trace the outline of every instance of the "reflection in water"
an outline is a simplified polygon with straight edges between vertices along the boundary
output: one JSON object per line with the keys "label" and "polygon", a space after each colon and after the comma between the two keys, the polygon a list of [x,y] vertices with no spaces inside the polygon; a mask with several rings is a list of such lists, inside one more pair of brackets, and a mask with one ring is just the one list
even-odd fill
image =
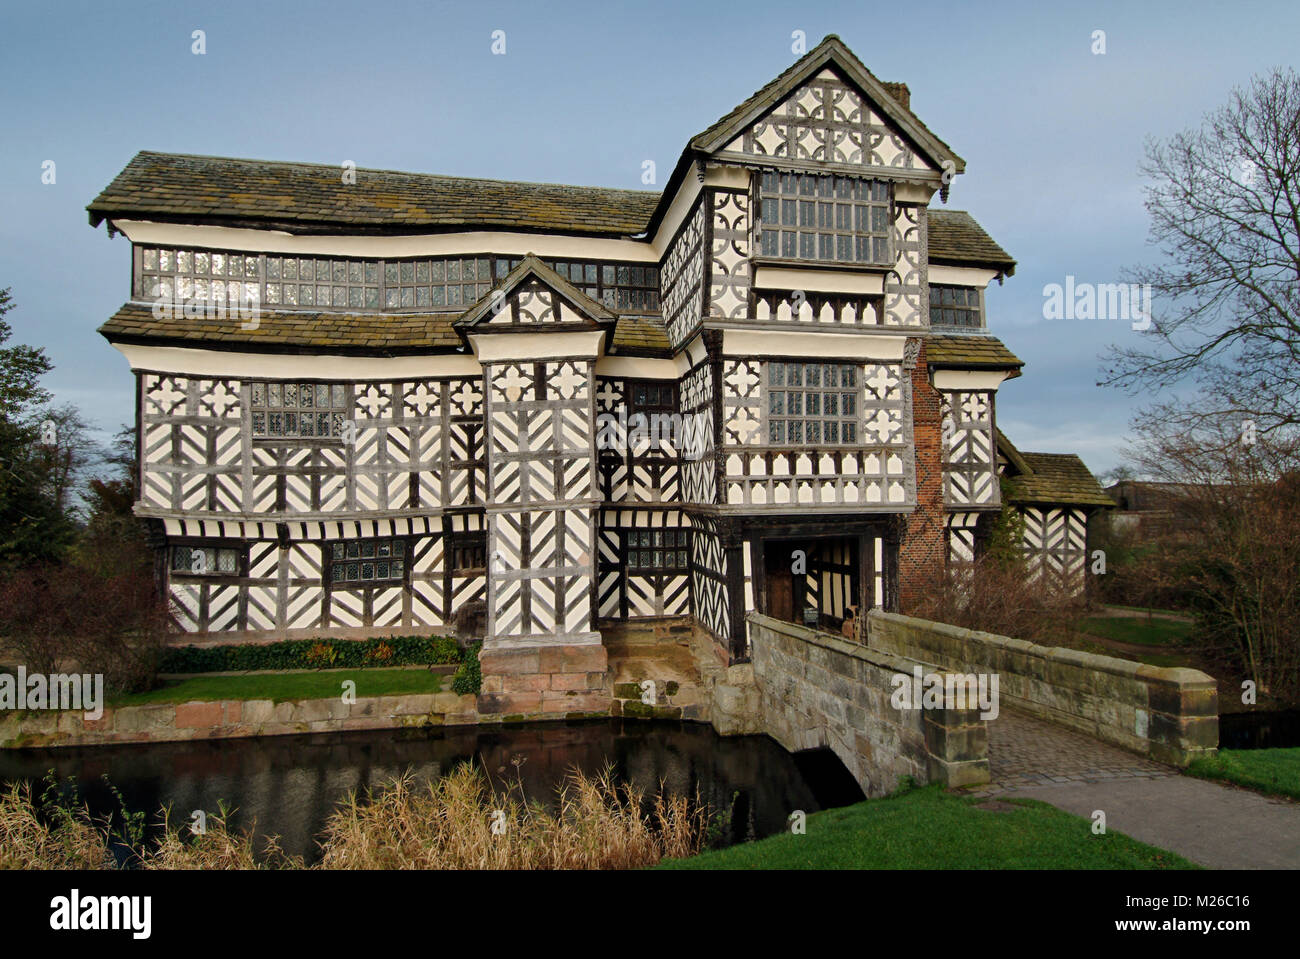
{"label": "reflection in water", "polygon": [[284,851],[315,859],[315,840],[338,801],[350,791],[378,787],[409,769],[419,781],[441,777],[461,762],[477,761],[497,785],[518,782],[528,797],[546,802],[573,766],[591,775],[612,764],[615,779],[652,796],[662,783],[669,792],[700,796],[715,810],[732,809],[731,842],[743,841],[780,832],[792,810],[814,811],[861,800],[864,796],[845,768],[829,751],[791,755],[766,736],[720,738],[707,724],[629,722],[613,719],[500,727],[464,727],[435,730],[398,730],[81,748],[7,751],[0,752],[0,780],[38,780],[51,768],[59,779],[75,778],[94,814],[110,813],[116,805],[101,777],[106,774],[131,810],[146,810],[152,822],[161,806],[170,805],[173,823],[188,821],[194,809],[216,812],[220,801],[237,808],[231,823],[240,829],[255,824],[258,834],[279,836]]}

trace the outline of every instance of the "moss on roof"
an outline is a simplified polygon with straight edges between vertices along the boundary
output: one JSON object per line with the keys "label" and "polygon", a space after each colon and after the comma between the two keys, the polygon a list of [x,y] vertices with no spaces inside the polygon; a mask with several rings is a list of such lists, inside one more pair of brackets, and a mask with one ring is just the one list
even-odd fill
{"label": "moss on roof", "polygon": [[[464,344],[455,324],[462,314],[376,314],[262,310],[255,328],[245,328],[239,317],[155,317],[150,304],[126,303],[98,331],[112,342],[198,347],[245,351],[290,352],[372,355],[411,355],[455,352]],[[661,319],[649,316],[623,316],[616,323],[609,351],[622,354],[671,356],[671,348]]]}
{"label": "moss on roof", "polygon": [[997,439],[999,451],[1013,464],[1006,477],[1008,498],[1011,504],[1110,507],[1116,506],[1078,455],[1020,452],[999,429]]}
{"label": "moss on roof", "polygon": [[265,222],[291,226],[295,232],[367,229],[386,232],[424,232],[468,227],[560,232],[605,236],[631,236],[644,229],[661,197],[658,192],[464,178],[357,168],[355,184],[344,184],[340,166],[144,152],[138,153],[88,208],[92,226],[109,217],[215,223]]}
{"label": "moss on roof", "polygon": [[1015,376],[1024,363],[995,337],[984,335],[952,335],[942,334],[930,337],[925,342],[925,354],[927,363],[933,367],[959,369],[997,369],[1011,371]]}
{"label": "moss on roof", "polygon": [[1007,275],[1013,275],[1016,263],[966,211],[931,208],[928,212],[930,262],[957,265],[995,268]]}
{"label": "moss on roof", "polygon": [[110,341],[199,346],[248,350],[347,353],[391,355],[448,352],[463,345],[452,324],[459,314],[376,314],[262,310],[255,325],[248,328],[236,315],[188,317],[181,315],[155,317],[150,304],[126,303],[98,331]]}

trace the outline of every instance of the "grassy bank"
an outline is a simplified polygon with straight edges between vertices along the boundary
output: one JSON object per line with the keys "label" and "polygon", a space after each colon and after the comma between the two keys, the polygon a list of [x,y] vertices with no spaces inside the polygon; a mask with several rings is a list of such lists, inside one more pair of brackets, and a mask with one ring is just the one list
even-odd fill
{"label": "grassy bank", "polygon": [[1190,869],[1200,868],[1173,853],[1141,843],[1117,832],[1094,836],[1090,821],[1029,799],[982,801],[946,793],[937,785],[808,816],[805,835],[785,834],[660,864],[660,868],[687,869]]}
{"label": "grassy bank", "polygon": [[160,687],[143,693],[127,694],[110,698],[109,705],[115,707],[154,704],[171,704],[196,701],[271,699],[276,702],[329,698],[341,695],[343,681],[353,680],[358,698],[391,695],[435,693],[441,691],[442,676],[424,669],[368,669],[327,670],[295,673],[267,673],[226,676],[198,676],[164,682]]}
{"label": "grassy bank", "polygon": [[1080,629],[1091,635],[1119,642],[1142,645],[1178,645],[1186,641],[1193,629],[1193,624],[1177,620],[1137,617],[1089,617],[1080,621]]}
{"label": "grassy bank", "polygon": [[1252,750],[1220,750],[1214,758],[1198,759],[1188,769],[1189,774],[1203,778],[1227,782],[1264,793],[1285,796],[1300,800],[1300,747]]}

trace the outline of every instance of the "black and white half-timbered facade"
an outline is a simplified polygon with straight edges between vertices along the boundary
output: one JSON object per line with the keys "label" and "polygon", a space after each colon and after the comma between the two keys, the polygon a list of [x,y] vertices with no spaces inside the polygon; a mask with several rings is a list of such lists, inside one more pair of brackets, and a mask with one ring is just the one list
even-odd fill
{"label": "black and white half-timbered facade", "polygon": [[[482,629],[486,651],[599,647],[602,622],[690,615],[732,658],[745,656],[747,610],[839,628],[858,608],[905,605],[946,562],[974,549],[979,518],[1001,509],[996,392],[1022,363],[987,331],[983,292],[1016,264],[969,215],[942,206],[965,162],[913,114],[906,85],[879,82],[837,38],[831,37],[688,144],[662,193],[464,179],[330,166],[140,152],[90,206],[91,220],[131,241],[131,296],[100,330],[128,359],[136,381],[140,464],[138,513],[154,526],[161,576],[182,631],[220,638]],[[1037,550],[1050,555],[1053,517],[1045,512]]]}

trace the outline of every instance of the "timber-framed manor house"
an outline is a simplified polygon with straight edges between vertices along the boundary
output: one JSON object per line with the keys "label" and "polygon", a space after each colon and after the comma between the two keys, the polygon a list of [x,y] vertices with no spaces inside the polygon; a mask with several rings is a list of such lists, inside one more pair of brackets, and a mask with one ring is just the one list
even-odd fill
{"label": "timber-framed manor house", "polygon": [[[1078,457],[1018,452],[996,429],[996,391],[1023,363],[986,329],[985,287],[1012,275],[1016,263],[968,214],[943,208],[964,161],[913,114],[906,85],[880,81],[833,35],[687,144],[662,193],[483,180],[314,165],[141,152],[89,206],[90,220],[131,241],[131,297],[99,331],[126,357],[135,376],[140,475],[137,511],[152,527],[160,577],[182,631],[201,641],[447,631],[482,636],[484,676],[512,657],[537,657],[537,673],[566,658],[602,669],[602,627],[640,618],[686,617],[728,663],[747,657],[746,611],[839,631],[857,610],[907,608],[949,564],[973,558],[1008,492],[1025,517],[1024,546],[1043,574],[1082,579],[1088,512],[1110,504]],[[666,435],[634,428],[655,413],[690,428]]]}

